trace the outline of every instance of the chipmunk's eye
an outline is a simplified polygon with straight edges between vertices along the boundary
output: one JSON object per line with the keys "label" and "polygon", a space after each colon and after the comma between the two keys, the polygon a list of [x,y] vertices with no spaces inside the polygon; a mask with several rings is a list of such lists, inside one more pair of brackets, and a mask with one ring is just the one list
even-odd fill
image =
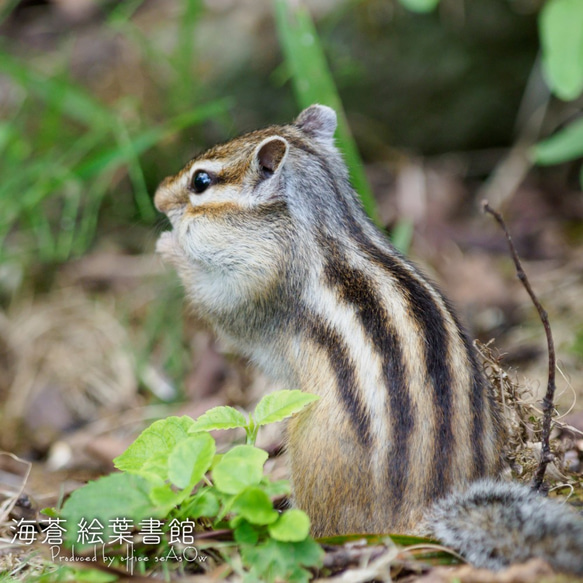
{"label": "chipmunk's eye", "polygon": [[197,170],[194,175],[191,182],[191,187],[196,194],[201,194],[211,185],[213,181],[210,175],[206,171],[202,170]]}

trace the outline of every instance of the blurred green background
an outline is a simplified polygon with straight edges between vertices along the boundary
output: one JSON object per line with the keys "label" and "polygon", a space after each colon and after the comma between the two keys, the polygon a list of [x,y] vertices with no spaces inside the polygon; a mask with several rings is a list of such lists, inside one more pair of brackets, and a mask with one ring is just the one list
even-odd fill
{"label": "blurred green background", "polygon": [[[304,106],[316,101],[333,105],[340,114],[339,144],[350,167],[353,181],[371,215],[390,231],[399,247],[431,265],[482,338],[501,337],[527,318],[520,289],[515,287],[500,233],[477,213],[480,199],[486,196],[509,215],[520,251],[537,269],[564,268],[543,280],[564,282],[581,270],[577,259],[583,246],[583,218],[578,159],[583,153],[583,128],[579,122],[583,71],[583,3],[569,0],[370,0],[107,0],[6,0],[0,7],[0,177],[0,391],[15,419],[25,416],[33,401],[15,406],[23,371],[33,370],[30,395],[42,394],[44,386],[83,385],[83,360],[74,382],[57,378],[60,365],[54,365],[51,380],[43,380],[48,347],[64,340],[38,336],[36,353],[25,358],[15,330],[40,307],[81,295],[92,305],[97,303],[120,324],[127,335],[110,349],[126,353],[135,377],[131,385],[147,399],[169,400],[196,392],[191,375],[200,351],[197,328],[183,312],[180,287],[152,255],[156,236],[167,224],[151,205],[158,182],[205,148],[262,125],[290,122]],[[581,311],[568,302],[570,329],[558,335],[572,358],[573,370],[581,370]],[[514,341],[516,362],[529,358],[544,365],[542,332],[535,320],[526,336]],[[65,324],[55,315],[46,329],[64,330]],[[42,452],[51,439],[43,437],[35,447]],[[503,256],[503,268],[490,258]]]}
{"label": "blurred green background", "polygon": [[[0,59],[2,94],[0,217],[1,260],[59,262],[84,253],[115,229],[149,227],[157,219],[150,200],[158,182],[202,148],[258,126],[289,121],[299,111],[289,81],[293,73],[301,86],[325,75],[319,63],[295,70],[285,61],[275,27],[275,3],[188,0],[112,2],[85,0],[45,2],[12,2],[4,5]],[[537,20],[538,2],[498,0],[448,1],[431,14],[414,14],[392,0],[328,1],[307,2],[317,22],[322,45],[356,139],[367,162],[383,160],[404,149],[423,155],[455,151],[506,147],[514,141],[519,107],[538,52]],[[126,231],[123,243],[136,252],[143,248]]]}

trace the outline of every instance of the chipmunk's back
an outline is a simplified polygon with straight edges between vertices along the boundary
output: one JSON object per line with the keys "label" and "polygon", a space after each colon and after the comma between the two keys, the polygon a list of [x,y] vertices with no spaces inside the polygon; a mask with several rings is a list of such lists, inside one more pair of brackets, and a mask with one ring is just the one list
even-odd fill
{"label": "chipmunk's back", "polygon": [[289,423],[288,437],[295,502],[311,516],[315,536],[355,532],[414,532],[418,527],[425,507],[451,490],[500,471],[501,432],[497,409],[490,388],[484,381],[472,347],[450,306],[432,284],[392,247],[384,235],[369,221],[349,183],[346,167],[332,140],[337,121],[331,109],[317,106],[305,110],[294,124],[257,131],[213,149],[190,162],[183,171],[165,181],[156,194],[156,205],[170,217],[174,230],[161,238],[157,249],[178,268],[195,310],[222,336],[281,384],[320,394],[320,400]]}

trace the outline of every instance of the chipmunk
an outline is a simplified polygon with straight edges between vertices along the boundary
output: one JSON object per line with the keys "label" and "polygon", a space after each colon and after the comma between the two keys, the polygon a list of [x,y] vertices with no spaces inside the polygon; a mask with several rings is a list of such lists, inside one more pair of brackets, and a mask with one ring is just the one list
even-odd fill
{"label": "chipmunk", "polygon": [[[369,220],[350,184],[346,166],[333,141],[338,118],[331,108],[315,104],[302,112],[293,124],[251,132],[193,158],[179,173],[164,180],[155,194],[155,205],[171,222],[172,230],[161,234],[156,249],[178,271],[195,312],[238,352],[283,386],[316,393],[321,399],[290,420],[287,430],[294,504],[310,516],[314,537],[351,533],[421,532],[424,524],[479,565],[498,567],[532,555],[512,551],[498,558],[498,537],[481,536],[482,556],[458,543],[479,538],[459,535],[464,522],[480,507],[478,499],[488,496],[520,504],[525,497],[523,487],[487,481],[500,475],[504,434],[498,407],[490,387],[484,379],[472,344],[448,301],[423,274],[394,248],[382,232]],[[557,567],[583,573],[583,557],[577,555]],[[447,527],[443,515],[456,514],[456,526]],[[583,548],[583,525],[577,522],[579,549]],[[544,515],[568,511],[541,498],[553,508]],[[468,497],[450,492],[469,489]]]}

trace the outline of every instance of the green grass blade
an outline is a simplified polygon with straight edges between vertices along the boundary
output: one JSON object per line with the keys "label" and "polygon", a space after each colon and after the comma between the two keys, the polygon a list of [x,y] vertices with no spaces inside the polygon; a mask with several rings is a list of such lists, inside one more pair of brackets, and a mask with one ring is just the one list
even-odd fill
{"label": "green grass blade", "polygon": [[414,228],[412,221],[407,219],[400,219],[396,224],[392,230],[390,236],[391,241],[395,248],[405,254],[408,252],[412,240]]}
{"label": "green grass blade", "polygon": [[128,168],[128,173],[133,187],[135,202],[141,217],[147,221],[151,221],[155,216],[155,211],[151,200],[148,191],[145,178],[140,164],[138,152],[136,150],[126,127],[120,122],[117,136],[120,154],[126,160]]}
{"label": "green grass blade", "polygon": [[183,12],[179,27],[176,47],[174,55],[176,70],[182,83],[182,89],[190,93],[196,85],[192,79],[192,72],[195,47],[195,26],[202,12],[202,4],[201,0],[183,0]]}
{"label": "green grass blade", "polygon": [[68,195],[65,199],[64,206],[61,215],[55,250],[55,257],[57,261],[66,261],[72,253],[75,236],[75,228],[82,197],[80,191]]}
{"label": "green grass blade", "polygon": [[56,239],[51,229],[51,225],[46,215],[42,213],[34,212],[36,213],[29,213],[27,218],[37,241],[37,247],[39,250],[39,255],[41,260],[47,262],[51,261],[54,259],[56,252]]}
{"label": "green grass blade", "polygon": [[281,46],[283,50],[287,66],[291,74],[294,90],[298,104],[304,109],[315,102],[330,106],[337,112],[339,123],[337,133],[339,149],[343,152],[349,171],[352,183],[358,193],[369,216],[378,223],[378,213],[375,201],[366,178],[361,158],[349,128],[338,92],[331,74],[314,25],[307,9],[299,2],[294,2],[293,8],[287,0],[275,0],[276,23]]}
{"label": "green grass blade", "polygon": [[108,191],[112,176],[112,173],[104,173],[98,177],[92,182],[87,195],[87,201],[81,213],[78,226],[74,235],[74,243],[72,247],[71,254],[75,256],[80,256],[88,249],[95,235],[101,204]]}
{"label": "green grass blade", "polygon": [[119,167],[128,161],[128,156],[141,154],[159,142],[169,137],[177,132],[221,114],[226,110],[231,100],[221,99],[199,107],[185,114],[179,115],[163,125],[145,131],[131,138],[131,152],[126,148],[118,144],[114,147],[105,149],[80,165],[74,172],[78,177],[85,180],[103,172]]}
{"label": "green grass blade", "polygon": [[9,55],[0,45],[0,71],[50,106],[59,111],[66,117],[90,127],[110,125],[114,119],[113,114],[86,91],[79,86],[60,78],[48,76],[37,72],[25,62]]}
{"label": "green grass blade", "polygon": [[[136,193],[136,201],[142,217],[150,221],[155,215],[142,172],[139,160],[141,154],[161,141],[186,128],[226,112],[231,101],[224,99],[215,101],[178,116],[157,127],[146,130],[132,137],[127,134],[111,144],[111,129],[107,127],[86,132],[69,145],[66,150],[36,153],[37,161],[26,161],[26,172],[18,171],[11,172],[12,160],[15,155],[14,166],[22,168],[20,154],[8,155],[12,152],[10,144],[19,133],[3,132],[4,155],[1,161],[4,179],[0,185],[0,242],[3,242],[17,221],[21,221],[21,227],[31,232],[42,247],[39,252],[43,260],[63,260],[72,254],[78,254],[77,249],[86,250],[95,233],[99,208],[108,190],[113,172],[126,164]],[[44,200],[54,196],[63,197],[63,192],[69,192],[83,183],[83,202],[74,203],[66,197],[61,218],[69,227],[72,216],[76,222],[71,231],[59,233],[56,241],[46,219],[34,218],[35,214],[43,214],[40,205]]]}
{"label": "green grass blade", "polygon": [[28,165],[25,173],[13,173],[5,178],[4,182],[0,186],[0,226],[8,225],[16,219],[21,212],[38,204],[50,193],[55,182],[62,174],[68,172],[54,158],[48,156],[36,162],[32,162]]}

